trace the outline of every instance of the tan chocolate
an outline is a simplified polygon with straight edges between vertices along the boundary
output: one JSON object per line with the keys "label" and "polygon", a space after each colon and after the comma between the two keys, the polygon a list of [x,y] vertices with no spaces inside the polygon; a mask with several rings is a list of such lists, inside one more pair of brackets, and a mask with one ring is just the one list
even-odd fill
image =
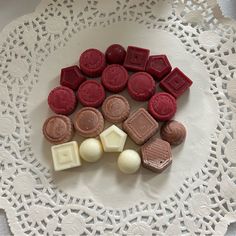
{"label": "tan chocolate", "polygon": [[161,138],[169,143],[171,144],[169,145],[177,145],[181,144],[184,140],[186,136],[186,130],[183,124],[177,121],[173,120],[170,121],[164,124],[161,128],[161,133],[160,131]]}
{"label": "tan chocolate", "polygon": [[158,124],[156,120],[143,108],[140,108],[135,112],[130,115],[127,120],[123,123],[123,127],[126,132],[129,136],[135,143],[140,145],[144,143],[156,133],[158,129]]}
{"label": "tan chocolate", "polygon": [[150,140],[141,147],[142,165],[146,168],[158,173],[162,172],[165,169],[171,164],[172,160],[171,148],[169,143],[163,140],[156,138],[152,140]]}
{"label": "tan chocolate", "polygon": [[113,95],[106,98],[102,106],[102,112],[106,120],[112,123],[118,123],[124,121],[129,116],[130,108],[129,104],[126,98],[120,95]]}
{"label": "tan chocolate", "polygon": [[103,131],[104,127],[104,120],[102,115],[100,111],[94,108],[90,107],[84,107],[76,113],[74,121],[74,126],[78,133],[80,135],[83,137],[95,137],[97,136]]}
{"label": "tan chocolate", "polygon": [[50,143],[55,144],[59,144],[70,141],[72,139],[73,135],[73,125],[71,120],[69,117],[62,115],[55,115],[50,117],[44,122],[43,129],[43,133],[45,137]]}

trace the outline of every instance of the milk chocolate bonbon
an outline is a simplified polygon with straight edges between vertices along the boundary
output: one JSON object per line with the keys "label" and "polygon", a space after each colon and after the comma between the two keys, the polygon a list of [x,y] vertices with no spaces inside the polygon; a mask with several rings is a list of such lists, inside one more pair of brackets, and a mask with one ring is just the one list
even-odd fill
{"label": "milk chocolate bonbon", "polygon": [[184,140],[186,136],[186,130],[183,124],[177,121],[173,120],[170,121],[164,124],[161,128],[161,133],[160,131],[161,138],[169,143],[171,144],[169,145],[177,145],[181,144]]}
{"label": "milk chocolate bonbon", "polygon": [[114,123],[118,123],[124,121],[129,115],[130,110],[130,106],[126,98],[120,95],[112,95],[108,97],[107,97],[103,103],[102,108],[102,112],[105,119],[110,122]]}
{"label": "milk chocolate bonbon", "polygon": [[62,115],[56,115],[49,117],[44,123],[43,128],[43,132],[44,136],[47,140],[53,144],[59,144],[70,141],[72,139],[73,135],[73,125],[71,120],[69,117]]}
{"label": "milk chocolate bonbon", "polygon": [[165,169],[170,165],[172,161],[172,157],[170,145],[169,143],[163,140],[156,138],[151,140],[150,140],[141,147],[141,151],[142,163],[143,167],[144,167],[158,173],[162,172]]}
{"label": "milk chocolate bonbon", "polygon": [[95,137],[99,135],[103,130],[104,126],[104,120],[102,115],[99,110],[96,109],[91,107],[84,107],[76,113],[74,121],[74,126],[78,133],[80,135],[83,137]]}
{"label": "milk chocolate bonbon", "polygon": [[123,127],[124,129],[132,140],[137,144],[142,144],[144,143],[156,133],[158,129],[158,123],[152,117],[144,108],[140,108],[135,112],[130,115],[127,120],[123,123]]}

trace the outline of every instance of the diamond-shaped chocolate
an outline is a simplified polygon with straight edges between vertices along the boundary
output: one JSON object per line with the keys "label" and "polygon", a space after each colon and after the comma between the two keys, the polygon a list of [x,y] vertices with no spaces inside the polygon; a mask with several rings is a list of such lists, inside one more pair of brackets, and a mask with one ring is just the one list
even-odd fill
{"label": "diamond-shaped chocolate", "polygon": [[155,56],[150,56],[148,62],[147,61],[146,72],[147,72],[152,75],[152,76],[158,80],[160,80],[170,72],[172,68],[168,59],[166,56],[167,55],[153,55]]}
{"label": "diamond-shaped chocolate", "polygon": [[163,171],[165,169],[171,164],[172,160],[171,148],[169,143],[163,140],[156,138],[152,140],[151,140],[146,143],[141,147],[142,165],[146,168],[159,173]]}
{"label": "diamond-shaped chocolate", "polygon": [[158,129],[158,124],[155,120],[144,108],[140,108],[130,116],[129,117],[123,124],[123,126],[124,130],[128,133],[129,137],[137,144],[142,144],[144,143],[156,133]]}
{"label": "diamond-shaped chocolate", "polygon": [[160,87],[164,90],[171,94],[176,98],[180,97],[192,84],[192,82],[180,69],[176,68],[173,71],[165,77],[160,83]]}
{"label": "diamond-shaped chocolate", "polygon": [[126,57],[123,65],[126,69],[134,71],[145,71],[145,69],[148,59],[150,51],[147,49],[131,46],[129,46],[127,50]]}
{"label": "diamond-shaped chocolate", "polygon": [[77,90],[81,83],[82,84],[86,79],[84,75],[83,75],[78,66],[74,65],[75,66],[72,66],[61,69],[61,74],[60,83],[63,87],[64,86],[68,87],[74,90]]}

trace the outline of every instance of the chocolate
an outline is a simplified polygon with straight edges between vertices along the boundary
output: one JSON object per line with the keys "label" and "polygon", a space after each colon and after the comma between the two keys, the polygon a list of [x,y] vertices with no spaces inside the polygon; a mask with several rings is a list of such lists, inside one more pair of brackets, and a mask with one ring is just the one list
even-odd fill
{"label": "chocolate", "polygon": [[171,144],[169,145],[177,145],[181,144],[184,140],[186,136],[186,130],[183,124],[177,121],[173,120],[170,121],[164,124],[161,128],[161,133],[160,131],[161,138],[169,143]]}
{"label": "chocolate", "polygon": [[156,138],[154,139],[149,141],[141,147],[141,151],[142,163],[143,167],[144,167],[158,173],[162,172],[165,169],[171,164],[172,160],[171,148],[169,143],[163,140]]}
{"label": "chocolate", "polygon": [[44,136],[50,143],[55,144],[59,144],[67,142],[71,140],[73,136],[73,125],[71,119],[65,116],[61,115],[56,115],[49,117],[44,123],[43,128],[43,132]]}
{"label": "chocolate", "polygon": [[75,66],[72,66],[61,69],[60,84],[63,86],[65,86],[73,90],[77,90],[80,85],[86,80],[85,76],[83,75],[78,66],[74,65]]}
{"label": "chocolate", "polygon": [[176,68],[173,71],[165,77],[160,83],[160,87],[164,90],[171,94],[176,98],[180,97],[192,84],[192,82],[180,69]]}
{"label": "chocolate", "polygon": [[93,78],[96,77],[101,76],[102,73],[106,66],[106,62],[105,55],[100,51],[96,49],[92,48],[90,49],[88,49],[81,54],[79,61],[80,68],[84,74],[88,76]]}
{"label": "chocolate", "polygon": [[56,113],[57,114],[65,115],[69,115],[72,114],[75,109],[77,104],[77,100],[73,90],[67,87],[63,86],[58,86],[51,91],[48,96],[48,104],[52,111]]}
{"label": "chocolate", "polygon": [[128,91],[130,95],[134,100],[141,101],[146,101],[155,93],[156,85],[155,81],[154,80],[151,75],[145,72],[138,72],[131,75],[128,81]]}
{"label": "chocolate", "polygon": [[175,98],[170,94],[163,92],[159,93],[156,93],[149,101],[148,106],[148,110],[149,112],[153,117],[154,118],[159,121],[167,121],[169,120],[175,115],[177,107]]}
{"label": "chocolate", "polygon": [[122,65],[124,61],[126,55],[126,51],[125,51],[124,47],[120,46],[122,45],[116,44],[112,44],[114,45],[109,46],[107,49],[105,54],[107,63],[112,64],[120,64]]}
{"label": "chocolate", "polygon": [[91,107],[85,107],[76,113],[74,121],[74,126],[78,133],[80,135],[83,137],[95,137],[97,136],[103,131],[104,127],[104,120],[102,115],[99,110],[96,109]]}
{"label": "chocolate", "polygon": [[107,66],[103,72],[102,75],[101,81],[103,85],[108,91],[116,93],[120,92],[125,89],[126,86],[128,81],[128,73],[126,69],[122,66],[117,64],[114,64]]}
{"label": "chocolate", "polygon": [[144,108],[141,108],[137,110],[137,111],[130,115],[128,119],[123,123],[123,127],[126,132],[133,141],[137,144],[142,144],[144,143],[156,133],[158,129],[158,124],[152,117]]}
{"label": "chocolate", "polygon": [[147,72],[152,75],[155,79],[160,80],[170,72],[172,68],[166,55],[153,55],[155,56],[150,56],[148,62],[147,61],[146,72]]}
{"label": "chocolate", "polygon": [[130,108],[129,104],[126,98],[120,95],[113,95],[106,98],[102,106],[102,112],[106,120],[112,123],[118,123],[124,121],[129,116]]}
{"label": "chocolate", "polygon": [[145,71],[145,69],[148,59],[150,51],[147,49],[132,46],[128,46],[128,47],[124,63],[124,67],[129,70],[134,71]]}
{"label": "chocolate", "polygon": [[88,80],[83,83],[80,86],[77,92],[77,95],[78,99],[83,106],[91,107],[95,107],[96,108],[101,106],[105,98],[105,92],[103,87],[101,84],[94,80]]}

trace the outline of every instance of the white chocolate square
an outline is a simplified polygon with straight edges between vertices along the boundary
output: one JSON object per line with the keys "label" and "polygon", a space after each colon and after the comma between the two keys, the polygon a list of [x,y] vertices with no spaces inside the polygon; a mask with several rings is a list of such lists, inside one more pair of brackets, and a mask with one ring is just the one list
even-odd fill
{"label": "white chocolate square", "polygon": [[112,125],[100,134],[100,138],[105,152],[119,152],[123,151],[124,146],[126,141],[127,135],[127,134],[117,127],[118,126]]}
{"label": "white chocolate square", "polygon": [[73,142],[68,142],[63,144],[57,145],[52,146],[51,149],[53,159],[54,167],[55,171],[58,171],[67,169],[79,166],[81,165],[81,161],[79,156],[78,145],[76,141],[71,141]]}

